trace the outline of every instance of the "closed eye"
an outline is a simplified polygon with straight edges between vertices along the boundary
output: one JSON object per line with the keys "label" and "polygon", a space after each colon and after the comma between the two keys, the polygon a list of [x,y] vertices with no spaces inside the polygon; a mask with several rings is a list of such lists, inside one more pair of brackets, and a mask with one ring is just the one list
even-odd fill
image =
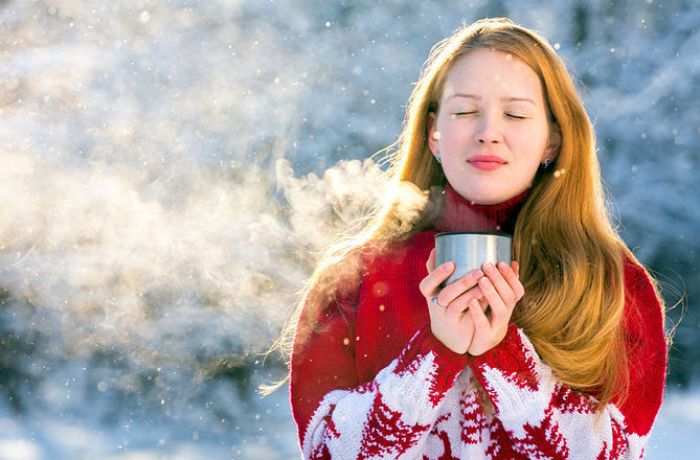
{"label": "closed eye", "polygon": [[475,114],[478,112],[476,111],[469,111],[465,112],[457,112],[452,115],[459,116]]}
{"label": "closed eye", "polygon": [[506,113],[506,117],[507,115],[509,118],[521,120],[524,119],[528,118],[527,117],[511,113]]}

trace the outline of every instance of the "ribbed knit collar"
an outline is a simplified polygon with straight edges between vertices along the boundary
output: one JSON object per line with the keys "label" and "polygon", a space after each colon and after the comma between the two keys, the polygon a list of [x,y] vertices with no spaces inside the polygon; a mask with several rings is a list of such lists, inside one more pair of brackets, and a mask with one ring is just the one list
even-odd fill
{"label": "ribbed knit collar", "polygon": [[517,216],[526,198],[530,192],[530,188],[520,194],[501,203],[492,205],[480,205],[465,199],[448,184],[445,188],[445,198],[444,205],[441,215],[435,223],[435,230],[442,232],[455,232],[459,231],[478,232],[502,232],[512,234]]}

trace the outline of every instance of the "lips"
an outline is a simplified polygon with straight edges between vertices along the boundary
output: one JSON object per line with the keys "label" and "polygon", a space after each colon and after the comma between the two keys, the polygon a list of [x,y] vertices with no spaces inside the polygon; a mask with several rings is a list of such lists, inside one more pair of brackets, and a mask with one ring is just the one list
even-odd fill
{"label": "lips", "polygon": [[472,166],[478,169],[483,170],[494,170],[499,168],[507,164],[507,161],[500,157],[493,155],[478,155],[468,158],[467,162]]}

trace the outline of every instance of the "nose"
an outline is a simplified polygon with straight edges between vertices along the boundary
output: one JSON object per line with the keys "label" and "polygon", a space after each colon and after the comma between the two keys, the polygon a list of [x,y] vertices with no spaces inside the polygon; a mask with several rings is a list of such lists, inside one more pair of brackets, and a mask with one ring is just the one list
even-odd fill
{"label": "nose", "polygon": [[476,131],[474,140],[480,144],[497,144],[502,142],[502,137],[501,128],[499,122],[492,116],[484,114],[484,116],[480,117]]}

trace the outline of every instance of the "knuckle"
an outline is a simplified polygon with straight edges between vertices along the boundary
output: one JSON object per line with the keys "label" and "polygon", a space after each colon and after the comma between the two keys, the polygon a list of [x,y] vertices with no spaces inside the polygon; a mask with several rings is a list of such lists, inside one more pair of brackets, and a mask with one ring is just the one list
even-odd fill
{"label": "knuckle", "polygon": [[428,279],[426,276],[419,284],[419,289],[421,293],[425,296],[427,295],[426,290],[426,284]]}
{"label": "knuckle", "polygon": [[469,305],[475,299],[478,303],[480,300],[480,298],[470,291],[464,295],[464,301],[465,307]]}
{"label": "knuckle", "polygon": [[464,296],[460,296],[450,302],[450,309],[453,309],[457,311],[462,312],[466,306]]}
{"label": "knuckle", "polygon": [[519,301],[524,295],[524,289],[521,285],[516,287],[516,297]]}
{"label": "knuckle", "polygon": [[445,297],[450,298],[450,287],[449,285],[445,287],[439,290],[439,297],[444,299]]}
{"label": "knuckle", "polygon": [[462,287],[467,288],[471,287],[474,283],[472,278],[468,276],[464,276],[466,277],[462,277],[459,281]]}

